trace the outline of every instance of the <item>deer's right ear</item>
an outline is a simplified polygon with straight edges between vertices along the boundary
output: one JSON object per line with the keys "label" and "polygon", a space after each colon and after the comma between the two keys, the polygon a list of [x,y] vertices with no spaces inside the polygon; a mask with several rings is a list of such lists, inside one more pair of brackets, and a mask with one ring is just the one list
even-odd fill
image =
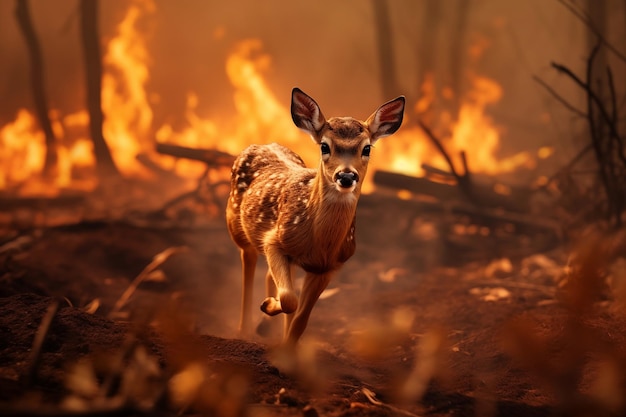
{"label": "deer's right ear", "polygon": [[370,116],[366,122],[372,136],[372,144],[382,137],[388,136],[396,132],[401,126],[403,118],[405,103],[405,96],[401,96],[382,105]]}
{"label": "deer's right ear", "polygon": [[294,122],[297,127],[306,131],[315,139],[325,123],[325,119],[317,103],[310,97],[297,87],[292,90],[291,114]]}

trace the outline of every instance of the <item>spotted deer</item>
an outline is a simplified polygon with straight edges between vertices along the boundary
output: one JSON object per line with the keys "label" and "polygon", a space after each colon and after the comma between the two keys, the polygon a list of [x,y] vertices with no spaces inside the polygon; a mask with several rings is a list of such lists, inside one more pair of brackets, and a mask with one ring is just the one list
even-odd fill
{"label": "spotted deer", "polygon": [[[250,332],[253,283],[258,254],[266,256],[268,267],[266,282],[267,296],[260,307],[269,317],[286,312],[284,340],[286,344],[295,345],[306,328],[312,309],[336,270],[355,253],[355,218],[357,205],[373,145],[380,139],[397,131],[403,120],[405,98],[401,96],[382,105],[364,122],[350,117],[333,117],[326,120],[315,100],[295,87],[292,92],[291,113],[295,125],[309,134],[319,147],[321,156],[318,169],[308,169],[298,155],[280,144],[251,145],[238,156],[232,168],[231,189],[226,211],[227,224],[232,239],[240,249],[243,272],[243,294],[239,329],[243,334]],[[292,273],[294,265],[306,272],[299,297],[293,285]]]}

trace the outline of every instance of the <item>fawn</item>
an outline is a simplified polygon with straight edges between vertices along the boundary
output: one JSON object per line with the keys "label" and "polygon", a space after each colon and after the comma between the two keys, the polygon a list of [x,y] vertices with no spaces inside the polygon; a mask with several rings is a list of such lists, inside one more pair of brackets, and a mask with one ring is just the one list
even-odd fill
{"label": "fawn", "polygon": [[[298,88],[292,90],[291,114],[295,125],[309,134],[320,148],[321,157],[318,169],[308,169],[298,155],[285,147],[274,143],[267,145],[251,145],[238,156],[232,168],[231,188],[226,211],[227,224],[231,237],[240,249],[243,269],[243,295],[239,330],[243,333],[249,332],[251,323],[251,302],[255,269],[259,253],[264,254],[268,264],[266,279],[267,296],[260,307],[269,317],[286,312],[284,340],[286,344],[295,345],[304,331],[315,303],[328,284],[333,273],[352,256],[355,250],[355,221],[356,209],[372,146],[381,138],[395,133],[402,123],[405,103],[405,97],[401,96],[382,105],[364,122],[350,117],[334,117],[327,120],[314,100]],[[301,268],[306,272],[299,298],[292,284],[293,265]]]}

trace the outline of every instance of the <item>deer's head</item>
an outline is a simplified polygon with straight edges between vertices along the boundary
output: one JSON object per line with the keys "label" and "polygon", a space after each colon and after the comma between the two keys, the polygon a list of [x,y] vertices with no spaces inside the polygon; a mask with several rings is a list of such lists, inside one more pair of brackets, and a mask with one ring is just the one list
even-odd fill
{"label": "deer's head", "polygon": [[291,112],[293,120],[297,127],[307,132],[319,146],[321,155],[320,170],[324,183],[332,187],[338,192],[344,194],[359,193],[361,185],[366,173],[372,147],[379,139],[392,134],[397,131],[402,122],[405,103],[405,98],[401,96],[382,105],[364,122],[350,117],[333,117],[327,120],[323,115],[318,104],[310,97],[298,88],[294,88],[292,92]]}

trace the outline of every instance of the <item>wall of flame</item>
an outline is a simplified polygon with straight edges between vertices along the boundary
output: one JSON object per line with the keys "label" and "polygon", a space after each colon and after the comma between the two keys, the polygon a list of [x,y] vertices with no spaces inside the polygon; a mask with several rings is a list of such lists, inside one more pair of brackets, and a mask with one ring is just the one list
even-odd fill
{"label": "wall of flame", "polygon": [[[244,2],[240,5],[193,1],[183,4],[161,1],[139,0],[123,2],[101,2],[101,11],[105,73],[103,79],[104,135],[123,174],[149,178],[150,174],[136,159],[142,153],[183,177],[197,178],[203,166],[153,154],[155,141],[205,148],[215,148],[235,154],[251,143],[281,142],[299,152],[310,166],[317,162],[317,148],[292,124],[289,112],[289,90],[297,85],[317,99],[326,115],[351,115],[365,119],[384,100],[379,92],[372,9],[364,1],[324,2],[311,5],[276,2]],[[441,136],[454,157],[465,150],[473,171],[494,175],[535,167],[538,159],[550,156],[554,147],[555,118],[561,114],[547,104],[538,87],[533,85],[534,100],[528,89],[531,73],[547,67],[550,61],[578,53],[573,47],[564,53],[563,43],[583,38],[583,31],[551,5],[531,6],[488,1],[474,8],[466,48],[466,86],[457,115],[443,112]],[[0,14],[7,40],[0,43],[0,51],[16,58],[5,72],[10,75],[0,87],[9,100],[0,105],[0,189],[16,189],[23,193],[55,192],[66,187],[92,188],[97,180],[87,174],[94,163],[86,128],[88,117],[83,104],[82,76],[75,4],[63,0],[54,5],[32,1],[32,7],[44,47],[53,127],[59,140],[60,167],[54,184],[36,185],[43,166],[43,136],[31,111],[25,47],[9,14]],[[413,27],[421,9],[411,1],[391,2],[400,82],[409,103],[405,125],[399,133],[379,143],[372,159],[373,169],[386,169],[420,176],[422,162],[446,169],[444,161],[414,122],[437,96],[455,95],[448,89],[439,90],[428,76],[422,85],[415,85],[417,28]],[[569,28],[568,39],[553,35],[550,42],[507,53],[502,50],[516,37],[534,39],[551,30],[547,25],[531,30],[523,27],[524,19],[536,21],[536,12],[559,17],[564,28]],[[577,127],[559,125],[561,137]],[[571,92],[573,102],[580,98]]]}

